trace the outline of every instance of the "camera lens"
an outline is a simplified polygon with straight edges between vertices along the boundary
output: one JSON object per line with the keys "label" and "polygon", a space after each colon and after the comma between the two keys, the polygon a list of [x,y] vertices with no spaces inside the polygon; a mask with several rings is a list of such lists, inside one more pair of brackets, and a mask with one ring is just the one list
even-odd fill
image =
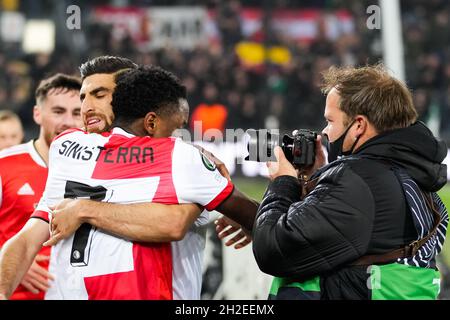
{"label": "camera lens", "polygon": [[248,140],[247,147],[249,154],[245,159],[246,160],[261,162],[276,161],[274,154],[274,148],[279,145],[279,135],[276,133],[272,133],[265,129],[257,130],[250,129],[246,131],[248,135]]}

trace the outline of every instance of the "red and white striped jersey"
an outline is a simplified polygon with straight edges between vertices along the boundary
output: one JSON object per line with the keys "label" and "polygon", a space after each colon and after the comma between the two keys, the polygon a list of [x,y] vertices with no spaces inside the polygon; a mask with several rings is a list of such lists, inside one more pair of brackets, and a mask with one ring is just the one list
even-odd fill
{"label": "red and white striped jersey", "polygon": [[[111,133],[89,134],[77,129],[68,130],[56,138],[50,147],[49,164],[49,173],[44,195],[34,216],[48,219],[49,206],[56,204],[64,198],[88,198],[106,202],[121,203],[155,202],[164,204],[197,203],[212,211],[232,193],[233,185],[221,175],[212,163],[193,146],[174,138],[164,138],[136,137],[119,128],[114,128]],[[84,224],[74,235],[58,243],[53,249],[49,270],[57,277],[46,295],[46,299],[159,299],[188,298],[192,293],[184,287],[188,282],[195,283],[201,276],[201,269],[183,270],[182,274],[176,272],[183,264],[188,267],[195,259],[192,252],[176,252],[177,243],[147,244],[132,242]],[[202,252],[196,252],[197,258]],[[179,275],[184,279],[177,279]]]}
{"label": "red and white striped jersey", "polygon": [[[47,166],[36,150],[33,145],[33,140],[27,143],[15,146],[5,149],[0,152],[0,249],[5,242],[21,230],[35,209],[43,193],[47,176]],[[21,299],[44,299],[44,293],[34,294],[20,285],[11,297],[12,300]],[[38,253],[42,255],[50,255],[50,248],[45,247]],[[40,262],[40,265],[46,268],[48,267],[48,261]]]}

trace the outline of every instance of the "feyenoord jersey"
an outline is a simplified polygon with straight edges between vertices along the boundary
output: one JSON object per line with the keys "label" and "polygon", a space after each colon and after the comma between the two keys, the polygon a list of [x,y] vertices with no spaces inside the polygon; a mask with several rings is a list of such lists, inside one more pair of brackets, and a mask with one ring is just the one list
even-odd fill
{"label": "feyenoord jersey", "polygon": [[[174,138],[164,138],[136,137],[119,128],[114,128],[111,133],[89,134],[77,129],[66,131],[55,139],[50,148],[48,178],[44,194],[34,215],[48,220],[49,206],[56,204],[64,198],[88,198],[99,201],[122,203],[154,202],[168,204],[197,203],[212,211],[232,193],[233,185],[221,175],[212,163],[193,146]],[[203,249],[200,241],[196,242],[188,237],[184,240],[195,246],[184,252],[175,248],[185,248],[189,245],[182,242],[154,244],[132,242],[84,224],[70,237],[58,243],[53,249],[50,264],[50,272],[55,274],[56,279],[46,295],[46,299],[158,299],[187,298],[194,293],[189,291],[186,284],[199,282],[201,275],[195,262]],[[188,269],[181,272],[182,266]]]}
{"label": "feyenoord jersey", "polygon": [[[19,232],[30,217],[37,205],[42,195],[44,189],[47,176],[47,168],[45,163],[33,146],[33,140],[27,143],[15,146],[5,149],[0,152],[0,248],[9,239]],[[33,294],[20,285],[11,297],[11,299],[43,299],[45,293]],[[43,248],[38,254],[49,256],[50,252],[50,248]],[[40,265],[47,268],[49,262],[41,262]]]}

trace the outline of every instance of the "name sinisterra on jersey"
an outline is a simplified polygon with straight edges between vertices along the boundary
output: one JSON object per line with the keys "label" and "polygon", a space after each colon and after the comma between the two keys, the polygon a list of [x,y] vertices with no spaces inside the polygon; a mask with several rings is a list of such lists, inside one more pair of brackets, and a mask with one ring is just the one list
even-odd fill
{"label": "name sinisterra on jersey", "polygon": [[70,140],[65,140],[61,145],[58,151],[59,154],[66,157],[79,160],[88,161],[94,156],[97,162],[103,150],[104,155],[102,158],[103,162],[110,163],[145,163],[147,162],[154,163],[154,151],[152,147],[130,146],[132,147],[118,147],[117,152],[113,153],[116,149],[99,146],[85,146]]}

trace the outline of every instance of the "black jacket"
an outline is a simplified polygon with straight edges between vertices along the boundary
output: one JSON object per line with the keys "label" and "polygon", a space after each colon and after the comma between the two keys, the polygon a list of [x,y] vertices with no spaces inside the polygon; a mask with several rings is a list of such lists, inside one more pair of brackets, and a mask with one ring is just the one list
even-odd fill
{"label": "black jacket", "polygon": [[[253,249],[256,260],[261,270],[273,276],[294,278],[300,281],[309,279],[318,275],[329,275],[340,270],[345,271],[345,277],[359,277],[358,268],[348,271],[345,266],[364,255],[385,253],[404,246],[418,237],[399,181],[391,169],[390,162],[405,170],[424,191],[438,191],[446,182],[446,166],[441,163],[448,152],[445,143],[437,141],[423,123],[417,123],[407,128],[395,130],[379,135],[368,141],[355,152],[359,159],[339,161],[330,164],[321,171],[316,187],[301,201],[299,182],[294,177],[284,176],[278,177],[269,186],[258,211],[253,230]],[[376,157],[387,161],[370,159]]]}

